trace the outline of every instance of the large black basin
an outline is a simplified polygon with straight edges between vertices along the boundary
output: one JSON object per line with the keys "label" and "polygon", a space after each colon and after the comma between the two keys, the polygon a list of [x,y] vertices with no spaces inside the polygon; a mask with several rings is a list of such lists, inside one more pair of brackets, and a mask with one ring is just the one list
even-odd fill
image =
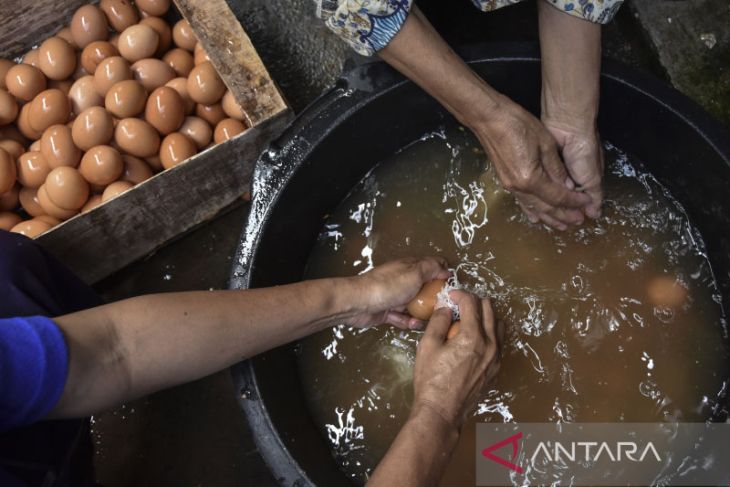
{"label": "large black basin", "polygon": [[[451,116],[428,95],[380,62],[353,67],[335,87],[307,108],[279,140],[258,161],[252,209],[233,267],[231,288],[263,287],[301,280],[309,253],[324,219],[371,167],[425,132],[442,124]],[[690,218],[703,234],[724,302],[730,298],[730,136],[698,106],[667,85],[608,60],[603,69],[600,126],[601,136],[645,163],[653,173],[684,205]],[[338,470],[325,441],[311,420],[299,381],[293,349],[288,345],[233,367],[233,374],[242,406],[254,432],[260,450],[275,476],[285,485],[349,485],[349,480]],[[473,68],[496,88],[535,113],[539,108],[540,76],[539,60],[534,46],[495,45],[464,53]]]}

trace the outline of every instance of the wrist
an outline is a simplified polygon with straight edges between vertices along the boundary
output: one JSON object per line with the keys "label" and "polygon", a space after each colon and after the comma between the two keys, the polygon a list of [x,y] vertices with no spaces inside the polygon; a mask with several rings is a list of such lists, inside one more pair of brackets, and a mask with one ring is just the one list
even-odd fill
{"label": "wrist", "polygon": [[453,420],[448,418],[437,408],[426,402],[420,401],[416,401],[412,408],[408,421],[413,427],[427,432],[429,436],[436,437],[448,445],[455,445],[459,439],[460,433],[460,424]]}
{"label": "wrist", "polygon": [[541,98],[541,118],[544,123],[549,122],[566,129],[586,131],[594,130],[597,124],[598,108],[598,90],[591,94],[589,89],[589,96],[581,96],[562,93],[551,90],[549,83],[544,83]]}

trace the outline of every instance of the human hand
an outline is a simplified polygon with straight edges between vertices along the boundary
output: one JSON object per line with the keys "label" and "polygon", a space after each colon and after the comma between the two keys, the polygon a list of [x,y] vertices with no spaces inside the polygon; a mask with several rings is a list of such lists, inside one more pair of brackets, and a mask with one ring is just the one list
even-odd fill
{"label": "human hand", "polygon": [[355,299],[360,303],[357,309],[361,311],[348,321],[348,325],[364,328],[385,323],[404,329],[422,329],[426,323],[405,313],[406,306],[418,293],[425,283],[435,279],[446,279],[451,276],[451,272],[447,269],[447,262],[441,257],[428,257],[426,258],[409,258],[392,261],[376,267],[368,272],[353,278],[355,285]]}
{"label": "human hand", "polygon": [[492,380],[499,371],[499,345],[501,334],[497,328],[489,299],[479,299],[473,294],[457,290],[449,293],[450,298],[459,308],[461,325],[458,333],[452,338],[447,340],[447,334],[452,322],[452,311],[448,308],[440,308],[435,311],[418,346],[414,374],[414,401],[411,415],[418,415],[424,410],[435,413],[456,430],[460,428],[467,410],[471,407],[483,384]]}
{"label": "human hand", "polygon": [[540,121],[524,109],[502,95],[498,108],[491,111],[492,116],[471,127],[494,163],[497,175],[502,185],[516,197],[518,203],[532,223],[540,221],[563,231],[571,225],[580,225],[585,219],[581,210],[592,202],[591,196],[573,190],[573,183],[563,162],[558,155],[556,140]]}

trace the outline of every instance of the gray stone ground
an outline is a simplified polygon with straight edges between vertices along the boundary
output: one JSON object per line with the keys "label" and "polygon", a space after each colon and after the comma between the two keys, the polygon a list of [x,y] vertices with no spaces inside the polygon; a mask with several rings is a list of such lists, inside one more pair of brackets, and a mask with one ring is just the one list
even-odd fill
{"label": "gray stone ground", "polygon": [[[223,373],[144,398],[96,418],[97,480],[103,486],[162,485],[189,486],[276,485],[256,449],[247,426],[237,407],[229,374]],[[634,0],[604,31],[604,51],[606,55],[667,80],[704,105],[719,118],[730,124],[728,73],[730,66],[730,7],[726,0]],[[313,18],[311,0],[232,0],[232,6],[294,109],[298,112],[335,81],[349,51]],[[101,283],[97,289],[110,301],[140,294],[226,287],[230,263],[248,208],[245,203]],[[536,40],[535,4],[528,2],[487,15],[476,13],[466,0],[448,2],[423,0],[419,4],[438,29],[454,45],[490,40]],[[709,32],[715,33],[717,44],[711,49],[697,36]]]}

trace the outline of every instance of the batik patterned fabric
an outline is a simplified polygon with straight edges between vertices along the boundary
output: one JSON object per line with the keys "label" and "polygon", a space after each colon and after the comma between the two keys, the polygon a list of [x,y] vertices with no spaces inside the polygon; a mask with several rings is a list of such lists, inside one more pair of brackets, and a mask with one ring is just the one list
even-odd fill
{"label": "batik patterned fabric", "polygon": [[[359,53],[368,56],[372,55],[387,45],[397,33],[404,22],[413,4],[413,0],[314,0],[317,7],[317,16],[324,20],[327,26]],[[608,23],[618,10],[624,0],[537,0],[545,1],[568,14],[596,23]],[[524,0],[471,0],[479,9],[486,12],[517,3]]]}

